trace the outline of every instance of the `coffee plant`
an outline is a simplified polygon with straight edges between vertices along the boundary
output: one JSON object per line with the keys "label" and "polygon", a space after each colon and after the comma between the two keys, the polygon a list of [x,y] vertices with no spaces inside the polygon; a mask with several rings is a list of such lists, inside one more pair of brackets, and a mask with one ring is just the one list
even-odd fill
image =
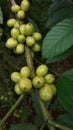
{"label": "coffee plant", "polygon": [[57,63],[61,62],[64,64],[59,64],[59,71],[62,65],[67,63],[68,58],[73,57],[73,0],[45,0],[47,1],[41,0],[0,0],[0,62],[0,119],[0,130],[39,130],[73,130],[73,71],[72,66],[73,61],[70,59],[71,66],[64,71],[65,68],[63,68],[63,72],[58,72],[53,66]]}

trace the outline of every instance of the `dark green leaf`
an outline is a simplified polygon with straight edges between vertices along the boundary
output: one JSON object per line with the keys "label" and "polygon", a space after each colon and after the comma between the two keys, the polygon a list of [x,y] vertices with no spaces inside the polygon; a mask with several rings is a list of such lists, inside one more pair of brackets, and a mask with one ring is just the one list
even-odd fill
{"label": "dark green leaf", "polygon": [[30,123],[26,123],[22,124],[19,124],[11,125],[11,128],[8,130],[37,130],[36,126]]}
{"label": "dark green leaf", "polygon": [[63,73],[63,75],[59,78],[57,86],[58,86],[58,98],[60,102],[67,111],[73,114],[73,69],[71,69]]}
{"label": "dark green leaf", "polygon": [[73,8],[64,8],[56,12],[54,12],[54,14],[47,20],[46,25],[47,27],[52,26],[61,21],[64,19],[73,17]]}
{"label": "dark green leaf", "polygon": [[62,1],[56,0],[51,4],[51,5],[49,9],[49,15],[56,11],[57,10],[62,6],[66,4],[66,0],[60,0]]}
{"label": "dark green leaf", "polygon": [[67,114],[62,114],[64,115],[60,115],[57,120],[61,123],[65,124],[71,127],[73,127],[73,115]]}
{"label": "dark green leaf", "polygon": [[[41,110],[37,97],[38,96],[34,93],[31,94],[32,98],[33,106],[35,110],[36,114],[35,115],[34,122],[36,126],[40,126],[42,123],[42,117],[43,119]],[[37,123],[37,121],[38,121],[38,122]]]}
{"label": "dark green leaf", "polygon": [[73,46],[65,52],[59,55],[52,58],[48,58],[46,62],[47,63],[51,63],[56,62],[62,60],[66,58],[70,55],[73,54]]}
{"label": "dark green leaf", "polygon": [[69,18],[71,19],[66,19],[59,23],[50,30],[45,37],[43,41],[42,52],[42,56],[45,58],[51,58],[60,54],[64,52],[68,49],[73,45],[73,18]]}

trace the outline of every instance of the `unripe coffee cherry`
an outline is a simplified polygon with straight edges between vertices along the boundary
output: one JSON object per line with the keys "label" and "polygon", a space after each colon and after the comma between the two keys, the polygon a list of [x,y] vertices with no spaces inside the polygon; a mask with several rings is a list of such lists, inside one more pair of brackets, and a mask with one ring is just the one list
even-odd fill
{"label": "unripe coffee cherry", "polygon": [[32,48],[33,52],[39,52],[41,49],[40,45],[37,43],[35,43]]}
{"label": "unripe coffee cherry", "polygon": [[52,74],[47,74],[45,77],[45,82],[49,84],[52,84],[55,80],[55,76]]}
{"label": "unripe coffee cherry", "polygon": [[26,39],[26,45],[30,47],[32,47],[35,43],[35,39],[31,36],[27,36]]}
{"label": "unripe coffee cherry", "polygon": [[20,33],[23,35],[25,35],[26,31],[26,26],[27,25],[24,24],[20,25]]}
{"label": "unripe coffee cherry", "polygon": [[51,89],[50,85],[46,84],[45,83],[44,87],[40,88],[39,91],[39,95],[41,99],[41,100],[46,101],[48,101],[52,99],[53,95],[52,89]]}
{"label": "unripe coffee cherry", "polygon": [[48,72],[48,68],[45,64],[41,64],[43,65],[38,66],[36,70],[36,74],[38,75],[45,76]]}
{"label": "unripe coffee cherry", "polygon": [[53,95],[57,94],[56,93],[56,86],[54,84],[50,84],[51,90],[52,88]]}
{"label": "unripe coffee cherry", "polygon": [[34,39],[37,41],[41,40],[42,39],[42,35],[38,32],[34,32],[33,35]]}
{"label": "unripe coffee cherry", "polygon": [[16,22],[16,20],[12,18],[13,19],[9,19],[7,22],[7,26],[9,27],[13,27]]}
{"label": "unripe coffee cherry", "polygon": [[25,66],[21,68],[20,73],[21,77],[25,77],[26,78],[30,77],[30,70],[28,66]]}
{"label": "unripe coffee cherry", "polygon": [[22,95],[23,93],[21,89],[19,88],[19,84],[17,83],[16,85],[15,83],[14,90],[17,95]]}
{"label": "unripe coffee cherry", "polygon": [[25,18],[25,12],[23,10],[19,10],[17,13],[17,18],[20,19],[20,20]]}
{"label": "unripe coffee cherry", "polygon": [[17,40],[16,40],[13,38],[9,38],[7,41],[5,46],[10,49],[11,49],[15,48],[18,44]]}
{"label": "unripe coffee cherry", "polygon": [[32,23],[28,23],[26,24],[26,28],[25,35],[27,36],[32,35],[34,31],[34,27]]}
{"label": "unripe coffee cherry", "polygon": [[25,48],[24,44],[20,43],[19,43],[14,50],[15,53],[18,54],[22,54],[24,52]]}
{"label": "unripe coffee cherry", "polygon": [[17,20],[14,25],[14,28],[18,28],[19,30],[20,24]]}
{"label": "unripe coffee cherry", "polygon": [[17,38],[18,42],[23,43],[25,42],[25,36],[21,34],[20,35],[19,34]]}
{"label": "unripe coffee cherry", "polygon": [[19,31],[20,30],[16,28],[12,28],[11,31],[11,36],[16,39],[20,33]]}
{"label": "unripe coffee cherry", "polygon": [[19,80],[21,79],[20,73],[18,72],[14,72],[12,73],[11,74],[11,80],[16,83],[20,81]]}
{"label": "unripe coffee cherry", "polygon": [[27,92],[31,90],[32,87],[32,83],[30,79],[26,78],[21,78],[21,80],[19,82],[19,87],[23,92]]}
{"label": "unripe coffee cherry", "polygon": [[28,10],[30,6],[30,4],[28,0],[22,0],[21,5],[21,9],[25,11],[25,12],[28,11]]}
{"label": "unripe coffee cherry", "polygon": [[17,13],[20,9],[20,6],[16,4],[14,5],[12,5],[11,10],[13,13]]}
{"label": "unripe coffee cherry", "polygon": [[43,77],[41,76],[37,76],[33,78],[32,83],[35,88],[40,88],[44,86],[45,81]]}

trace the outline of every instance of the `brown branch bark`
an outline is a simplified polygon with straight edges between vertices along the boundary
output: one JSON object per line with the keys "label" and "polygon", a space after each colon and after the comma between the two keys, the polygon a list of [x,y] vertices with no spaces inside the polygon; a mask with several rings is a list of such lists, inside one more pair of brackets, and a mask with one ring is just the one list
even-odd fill
{"label": "brown branch bark", "polygon": [[8,4],[9,2],[11,6],[16,4],[15,0],[7,0],[8,2]]}
{"label": "brown branch bark", "polygon": [[30,50],[25,44],[25,56],[27,65],[30,69],[31,73],[31,77],[32,79],[35,75],[35,70],[34,65],[31,54]]}

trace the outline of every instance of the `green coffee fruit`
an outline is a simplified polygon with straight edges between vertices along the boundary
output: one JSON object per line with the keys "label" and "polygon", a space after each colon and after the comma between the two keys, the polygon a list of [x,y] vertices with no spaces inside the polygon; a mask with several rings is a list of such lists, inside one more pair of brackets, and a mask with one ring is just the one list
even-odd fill
{"label": "green coffee fruit", "polygon": [[16,22],[16,21],[13,17],[11,20],[10,18],[7,22],[7,26],[9,27],[13,27]]}
{"label": "green coffee fruit", "polygon": [[19,29],[15,28],[12,28],[11,31],[11,35],[15,40],[19,35],[20,33]]}
{"label": "green coffee fruit", "polygon": [[32,35],[34,31],[34,27],[32,23],[28,23],[27,22],[26,27],[25,35],[28,36]]}
{"label": "green coffee fruit", "polygon": [[32,88],[32,83],[30,79],[26,78],[21,78],[21,80],[19,82],[19,87],[23,92],[27,92],[31,90]]}
{"label": "green coffee fruit", "polygon": [[49,84],[52,84],[55,80],[55,76],[54,75],[49,73],[49,75],[48,73],[45,77],[45,82]]}
{"label": "green coffee fruit", "polygon": [[14,90],[17,95],[22,95],[23,93],[21,89],[19,88],[19,84],[17,83],[16,85],[15,83]]}
{"label": "green coffee fruit", "polygon": [[22,0],[21,5],[21,9],[25,11],[25,12],[29,10],[30,4],[28,0]]}
{"label": "green coffee fruit", "polygon": [[46,84],[45,83],[44,87],[40,88],[39,91],[39,95],[41,99],[41,100],[46,101],[50,101],[52,99],[53,95],[52,89],[51,89],[50,85]]}
{"label": "green coffee fruit", "polygon": [[15,48],[18,44],[17,40],[16,40],[13,38],[9,38],[6,43],[5,46],[10,49],[11,49]]}
{"label": "green coffee fruit", "polygon": [[19,21],[16,21],[14,25],[14,28],[18,28],[19,30],[20,25]]}
{"label": "green coffee fruit", "polygon": [[20,73],[21,77],[25,77],[26,78],[30,77],[31,72],[30,71],[29,67],[27,66],[23,66],[20,71]]}
{"label": "green coffee fruit", "polygon": [[50,84],[51,90],[52,88],[53,95],[55,95],[57,90],[56,91],[56,86],[54,84]]}
{"label": "green coffee fruit", "polygon": [[37,32],[34,32],[32,36],[33,36],[36,41],[38,41],[42,39],[42,37],[41,33]]}
{"label": "green coffee fruit", "polygon": [[11,80],[16,83],[20,81],[19,80],[21,79],[20,73],[18,72],[12,72],[11,75]]}
{"label": "green coffee fruit", "polygon": [[25,12],[23,10],[19,10],[17,13],[17,18],[21,20],[25,18]]}
{"label": "green coffee fruit", "polygon": [[32,47],[35,43],[35,39],[31,36],[27,36],[26,39],[26,45],[30,47]]}
{"label": "green coffee fruit", "polygon": [[24,44],[20,43],[19,43],[14,50],[15,53],[18,54],[22,54],[24,52],[25,48]]}
{"label": "green coffee fruit", "polygon": [[26,26],[27,25],[24,24],[20,25],[20,33],[23,35],[25,35],[26,31]]}
{"label": "green coffee fruit", "polygon": [[19,34],[17,38],[18,42],[23,43],[25,42],[25,36],[21,34],[20,35]]}
{"label": "green coffee fruit", "polygon": [[17,13],[20,9],[20,6],[16,4],[14,4],[13,6],[12,4],[11,10],[13,13]]}
{"label": "green coffee fruit", "polygon": [[41,76],[37,76],[33,78],[32,83],[35,88],[40,88],[44,86],[45,81],[43,77]]}
{"label": "green coffee fruit", "polygon": [[37,43],[35,43],[32,48],[33,52],[39,52],[41,49],[40,45]]}
{"label": "green coffee fruit", "polygon": [[38,66],[36,70],[36,74],[38,75],[45,76],[48,72],[48,68],[45,64],[41,64],[43,65]]}

